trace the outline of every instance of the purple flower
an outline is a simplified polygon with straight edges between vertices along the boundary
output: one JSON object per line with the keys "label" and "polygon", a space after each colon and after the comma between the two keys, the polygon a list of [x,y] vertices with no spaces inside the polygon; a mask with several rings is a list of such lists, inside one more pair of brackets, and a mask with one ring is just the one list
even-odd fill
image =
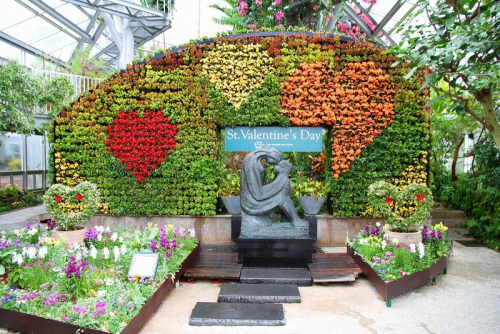
{"label": "purple flower", "polygon": [[378,235],[378,234],[380,230],[378,226],[375,226],[375,227],[371,229],[371,235],[374,236]]}
{"label": "purple flower", "polygon": [[39,220],[36,226],[39,231],[41,227],[41,223]]}
{"label": "purple flower", "polygon": [[443,241],[443,238],[441,230],[438,230],[437,235],[438,240],[441,242]]}
{"label": "purple flower", "polygon": [[86,262],[83,258],[78,266],[77,264],[76,257],[70,256],[70,260],[67,265],[67,269],[66,267],[64,271],[66,273],[66,277],[69,278],[73,277],[73,276],[79,279],[81,278],[81,274],[83,270],[84,270],[86,266]]}
{"label": "purple flower", "polygon": [[47,221],[47,225],[49,229],[49,230],[53,230],[55,228],[56,222],[55,220],[49,220]]}
{"label": "purple flower", "polygon": [[388,257],[392,256],[392,252],[389,251],[385,253],[385,256]]}
{"label": "purple flower", "polygon": [[99,232],[95,227],[89,230],[85,233],[85,239],[90,240],[88,241],[93,241],[98,237],[99,233]]}
{"label": "purple flower", "polygon": [[157,248],[157,246],[156,241],[152,240],[151,241],[151,249],[153,253],[156,252]]}
{"label": "purple flower", "polygon": [[162,225],[160,228],[160,244],[162,247],[166,247],[168,243],[168,238],[167,238],[165,229]]}
{"label": "purple flower", "polygon": [[171,252],[167,251],[166,250],[165,255],[166,257],[171,258],[173,257],[173,254]]}
{"label": "purple flower", "polygon": [[31,229],[31,225],[30,222],[26,222],[26,229],[29,230]]}

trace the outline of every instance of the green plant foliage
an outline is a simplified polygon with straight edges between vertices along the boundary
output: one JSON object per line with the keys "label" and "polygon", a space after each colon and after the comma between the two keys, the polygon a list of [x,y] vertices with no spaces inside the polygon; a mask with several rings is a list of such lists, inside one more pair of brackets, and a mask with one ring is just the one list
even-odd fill
{"label": "green plant foliage", "polygon": [[[324,141],[325,152],[314,163],[303,161],[310,159],[308,155],[290,154],[300,164],[292,170],[311,176],[329,185],[334,214],[350,216],[363,214],[366,210],[366,191],[370,183],[397,177],[420,157],[428,142],[427,115],[424,108],[428,91],[418,90],[423,80],[422,73],[417,72],[411,80],[403,80],[409,69],[405,63],[391,69],[396,57],[381,54],[381,50],[366,42],[341,42],[339,37],[312,35],[277,35],[262,37],[250,34],[243,37],[218,37],[205,43],[188,44],[174,52],[166,51],[159,59],[129,66],[126,70],[109,78],[61,112],[54,122],[49,135],[52,144],[50,167],[52,181],[70,186],[85,180],[96,183],[101,193],[101,213],[108,207],[111,214],[160,215],[190,214],[195,215],[212,215],[216,213],[217,191],[220,187],[220,171],[225,159],[219,152],[221,145],[218,129],[227,126],[289,126],[294,125],[283,102],[284,88],[292,74],[295,80],[304,82],[312,78],[310,90],[300,92],[308,96],[302,103],[310,109],[322,107],[313,97],[315,85],[326,85],[327,80],[316,80],[314,71],[327,67],[328,73],[319,73],[324,76],[348,75],[346,71],[354,71],[361,66],[391,87],[391,93],[384,96],[386,102],[394,95],[394,100],[383,105],[391,114],[391,123],[376,137],[355,154],[347,145],[359,145],[349,140],[348,129],[360,126],[374,113],[368,108],[363,111],[363,117],[352,118],[345,125],[337,124],[337,129],[342,129],[346,151],[351,152],[349,170],[333,178],[332,167],[332,141],[339,133],[332,130],[331,113],[326,117],[318,112],[300,116],[304,123],[324,126],[327,131]],[[175,146],[142,183],[105,147],[109,129],[121,112],[136,112],[142,118],[147,110],[160,111],[176,127]],[[311,64],[308,76],[299,76],[302,64]],[[294,92],[288,91],[286,96],[297,104],[301,96],[292,96]],[[238,168],[236,163],[226,167],[236,174]],[[349,98],[354,98],[358,95],[348,90]],[[271,169],[266,177],[274,177]],[[320,98],[329,99],[328,93]],[[334,107],[335,101],[327,101]]]}

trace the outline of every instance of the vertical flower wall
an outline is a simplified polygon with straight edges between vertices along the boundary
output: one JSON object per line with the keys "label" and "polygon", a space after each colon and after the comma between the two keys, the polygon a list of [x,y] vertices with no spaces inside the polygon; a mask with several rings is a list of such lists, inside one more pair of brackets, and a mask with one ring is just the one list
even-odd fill
{"label": "vertical flower wall", "polygon": [[183,46],[134,65],[108,79],[76,100],[55,119],[50,137],[52,143],[51,182],[73,186],[85,179],[97,183],[102,195],[101,211],[117,215],[125,214],[146,215],[214,215],[216,211],[216,194],[219,171],[218,151],[220,144],[216,129],[228,126],[321,126],[331,132],[326,152],[328,163],[325,172],[331,186],[332,214],[339,216],[359,216],[367,213],[366,190],[373,181],[382,180],[402,184],[409,172],[419,170],[418,182],[426,182],[427,176],[421,165],[428,143],[428,115],[424,107],[429,92],[420,89],[424,73],[416,73],[409,81],[403,78],[410,71],[405,63],[391,68],[395,56],[382,54],[383,49],[373,44],[326,35],[276,32],[220,37]]}

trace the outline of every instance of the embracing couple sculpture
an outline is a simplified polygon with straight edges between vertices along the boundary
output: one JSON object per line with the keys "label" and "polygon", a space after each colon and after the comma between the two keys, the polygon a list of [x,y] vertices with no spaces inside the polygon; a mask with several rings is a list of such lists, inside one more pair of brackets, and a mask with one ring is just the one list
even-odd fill
{"label": "embracing couple sculpture", "polygon": [[[282,152],[273,147],[266,146],[251,152],[244,158],[241,173],[241,181],[240,196],[242,212],[242,216],[241,237],[261,237],[282,238],[307,237],[309,233],[309,227],[308,223],[299,217],[290,196],[291,185],[288,176],[291,169],[291,165],[287,160],[283,160]],[[265,170],[260,160],[266,160],[268,164],[275,165],[275,178],[266,184],[262,183],[262,174]],[[277,223],[273,223],[270,218],[270,214],[278,208],[281,213],[281,222]]]}

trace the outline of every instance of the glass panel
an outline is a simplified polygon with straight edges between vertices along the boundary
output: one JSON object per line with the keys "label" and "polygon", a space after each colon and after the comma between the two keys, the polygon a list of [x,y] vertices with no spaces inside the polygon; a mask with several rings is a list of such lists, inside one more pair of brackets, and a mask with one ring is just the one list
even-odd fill
{"label": "glass panel", "polygon": [[15,175],[13,178],[13,184],[14,184],[19,187],[22,188],[23,188],[22,176],[20,175]]}
{"label": "glass panel", "polygon": [[0,141],[3,142],[0,148],[0,171],[21,171],[23,167],[22,164],[22,137],[16,134],[8,133],[6,137],[0,137]]}
{"label": "glass panel", "polygon": [[7,187],[10,183],[10,176],[0,176],[0,188],[2,188]]}
{"label": "glass panel", "polygon": [[46,182],[45,187],[48,188],[52,185],[50,184],[49,179],[49,174],[47,173],[45,174],[46,178],[45,177]]}
{"label": "glass panel", "polygon": [[35,187],[36,189],[40,189],[43,188],[42,179],[42,174],[36,174],[35,177]]}
{"label": "glass panel", "polygon": [[43,170],[43,136],[36,135],[38,136],[29,136],[25,139],[27,139],[27,170]]}
{"label": "glass panel", "polygon": [[34,179],[34,175],[27,175],[27,188],[25,188],[30,190],[34,188],[34,182],[33,184]]}

